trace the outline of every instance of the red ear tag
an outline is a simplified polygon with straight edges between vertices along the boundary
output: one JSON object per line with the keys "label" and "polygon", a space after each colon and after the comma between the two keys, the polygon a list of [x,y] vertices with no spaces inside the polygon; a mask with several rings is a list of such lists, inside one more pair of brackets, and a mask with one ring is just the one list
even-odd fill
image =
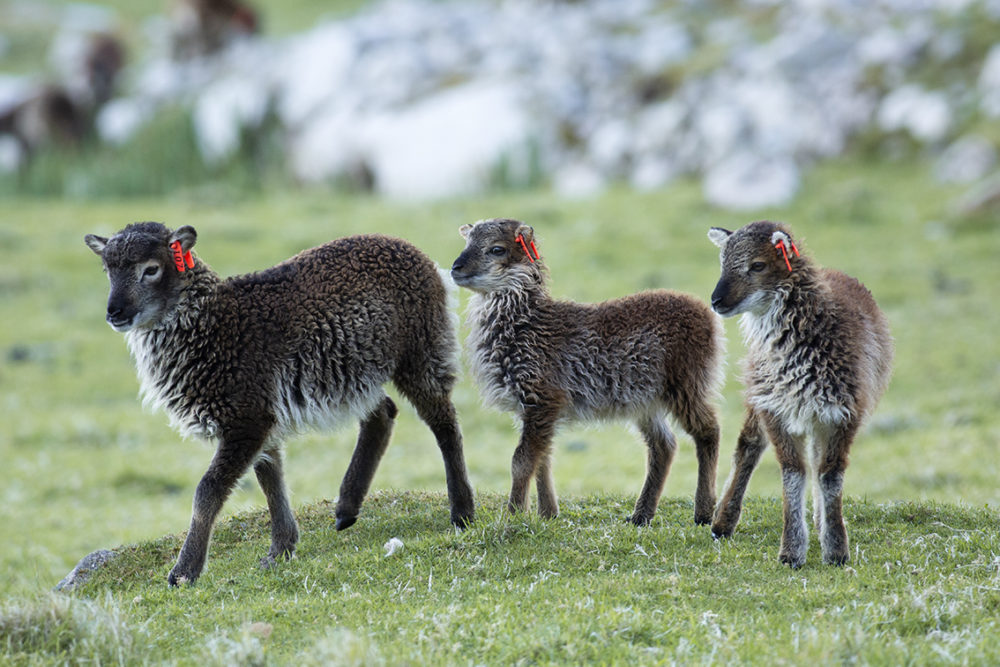
{"label": "red ear tag", "polygon": [[182,250],[181,242],[178,240],[170,244],[175,265],[177,271],[182,273],[186,270],[185,265],[186,263],[187,268],[194,268],[194,263],[190,251],[184,252]]}
{"label": "red ear tag", "polygon": [[[780,250],[786,263],[787,268],[791,273],[792,268],[789,260],[785,244],[783,240],[779,240],[775,245],[776,248]],[[798,252],[793,243],[792,247],[795,252],[796,256],[798,256]]]}
{"label": "red ear tag", "polygon": [[[528,247],[524,240],[523,235],[519,234],[516,238],[515,241],[519,243],[528,257],[531,262],[534,263],[535,259],[529,251]],[[531,244],[532,250],[535,250],[535,257],[539,256],[532,239]]]}

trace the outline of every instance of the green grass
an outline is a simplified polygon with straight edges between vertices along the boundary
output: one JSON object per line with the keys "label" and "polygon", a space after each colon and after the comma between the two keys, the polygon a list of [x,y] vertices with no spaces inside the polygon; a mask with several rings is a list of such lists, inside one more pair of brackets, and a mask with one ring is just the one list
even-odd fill
{"label": "green grass", "polygon": [[[2,631],[3,660],[35,665],[96,655],[101,663],[232,661],[240,651],[287,663],[304,654],[318,662],[638,662],[731,660],[911,663],[996,661],[1000,416],[1000,311],[993,296],[1000,277],[1000,233],[993,219],[953,220],[949,204],[960,191],[934,185],[921,164],[870,164],[847,160],[816,169],[791,207],[742,217],[709,208],[692,182],[647,195],[616,190],[591,201],[561,201],[533,191],[430,204],[394,204],[315,191],[268,191],[250,197],[212,187],[126,201],[5,199],[0,240],[0,456],[8,469],[0,491],[0,595],[11,600],[0,625],[25,616],[53,619],[52,637]],[[642,444],[622,425],[567,428],[557,437],[555,475],[564,515],[548,524],[532,516],[507,519],[499,511],[517,435],[510,417],[483,408],[468,376],[455,391],[471,477],[480,501],[479,522],[459,536],[448,528],[442,464],[431,435],[405,403],[361,521],[347,533],[332,533],[329,508],[352,450],[356,427],[294,438],[287,445],[287,477],[304,531],[299,558],[271,573],[256,570],[267,539],[262,496],[250,477],[229,498],[204,576],[194,588],[170,592],[164,580],[189,519],[193,490],[213,451],[178,438],[163,415],[143,413],[125,342],[102,321],[108,285],[82,235],[112,233],[130,221],[152,219],[199,229],[198,254],[225,275],[261,268],[334,236],[375,230],[408,238],[446,267],[462,249],[458,226],[488,216],[514,216],[534,224],[557,296],[591,302],[659,285],[708,297],[718,277],[717,251],[704,236],[709,225],[736,227],[757,216],[789,222],[815,258],[863,279],[888,314],[897,343],[896,375],[871,424],[855,444],[845,486],[853,562],[850,570],[822,567],[814,542],[806,569],[794,573],[777,565],[780,484],[773,455],[767,453],[751,485],[747,513],[733,541],[715,543],[690,518],[696,468],[690,439],[683,435],[657,520],[648,532],[622,525],[644,475]],[[729,378],[724,391],[721,479],[725,478],[742,415],[738,375],[742,350],[737,323],[727,319]],[[133,544],[69,605],[43,596],[86,552]],[[105,648],[105,636],[87,631],[86,619],[114,617],[128,641]],[[383,559],[382,544],[393,535],[405,541],[404,551]]]}
{"label": "green grass", "polygon": [[[183,664],[644,664],[721,662],[926,664],[951,662],[986,664],[1000,660],[1000,564],[995,512],[937,504],[848,502],[844,510],[853,534],[852,565],[841,569],[820,565],[816,543],[804,568],[794,572],[776,561],[781,505],[774,499],[750,499],[739,531],[733,539],[714,543],[705,528],[692,525],[690,500],[667,500],[650,529],[638,529],[626,523],[631,499],[606,493],[564,502],[561,517],[547,522],[533,514],[508,517],[500,494],[481,494],[478,522],[464,533],[450,529],[443,493],[377,492],[370,498],[362,521],[344,534],[331,530],[332,503],[320,502],[299,508],[304,537],[297,558],[273,570],[261,571],[255,561],[267,549],[267,515],[262,511],[240,514],[218,526],[207,571],[196,586],[170,591],[161,579],[181,541],[177,535],[126,549],[70,602],[47,596],[0,613],[0,633],[9,636],[6,658],[14,663],[97,656],[107,663],[179,662]],[[4,632],[24,616],[41,616],[33,631]],[[403,546],[389,556],[382,545],[395,536]],[[53,618],[50,606],[76,609]]]}

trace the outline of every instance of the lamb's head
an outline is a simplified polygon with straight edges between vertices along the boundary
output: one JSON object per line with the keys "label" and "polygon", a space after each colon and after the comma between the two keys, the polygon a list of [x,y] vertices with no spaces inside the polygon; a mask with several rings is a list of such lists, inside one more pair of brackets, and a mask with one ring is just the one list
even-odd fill
{"label": "lamb's head", "polygon": [[457,284],[477,292],[486,293],[507,290],[516,290],[533,285],[541,285],[544,280],[544,268],[534,244],[534,231],[531,227],[519,221],[510,219],[489,219],[462,226],[459,231],[466,240],[466,247],[453,264],[451,274]]}
{"label": "lamb's head", "polygon": [[194,266],[189,253],[196,240],[196,231],[191,226],[183,226],[173,232],[159,222],[133,223],[109,238],[88,234],[85,238],[86,244],[101,258],[110,282],[106,319],[113,329],[122,333],[133,329],[156,327],[178,302],[184,280],[183,271]]}
{"label": "lamb's head", "polygon": [[766,221],[752,222],[734,232],[718,227],[711,228],[708,233],[709,239],[720,248],[721,276],[711,296],[712,307],[718,314],[727,317],[742,313],[763,314],[780,294],[786,293],[792,283],[794,272],[804,265],[805,259],[800,257],[787,227],[778,223]]}

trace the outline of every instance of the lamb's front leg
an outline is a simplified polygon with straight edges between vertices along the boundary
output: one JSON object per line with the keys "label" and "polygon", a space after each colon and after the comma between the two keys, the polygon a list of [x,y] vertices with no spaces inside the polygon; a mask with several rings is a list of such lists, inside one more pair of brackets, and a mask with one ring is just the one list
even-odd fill
{"label": "lamb's front leg", "polygon": [[508,507],[511,512],[527,510],[529,489],[532,477],[541,469],[547,483],[539,485],[539,514],[547,518],[558,515],[558,506],[556,494],[552,484],[548,460],[559,410],[550,406],[528,406],[522,412],[522,431],[519,444],[514,453],[511,466],[512,484]]}
{"label": "lamb's front leg", "polygon": [[647,475],[642,489],[635,504],[634,511],[629,521],[638,526],[648,525],[654,516],[676,449],[675,437],[661,415],[655,414],[638,419],[637,425],[644,438],[647,448]]}
{"label": "lamb's front leg", "polygon": [[557,495],[555,489],[552,471],[552,463],[551,448],[541,456],[535,475],[538,506],[539,514],[544,518],[552,518],[558,515],[559,511]]}
{"label": "lamb's front leg", "polygon": [[773,442],[781,469],[783,488],[783,529],[779,561],[797,569],[805,563],[808,546],[808,530],[806,516],[806,489],[808,482],[808,472],[804,437],[790,434],[779,421],[771,415],[766,415],[765,424],[769,436]]}
{"label": "lamb's front leg", "polygon": [[210,538],[217,515],[236,483],[260,452],[267,430],[249,429],[245,431],[224,433],[208,469],[198,484],[195,494],[190,528],[177,560],[168,577],[169,584],[174,587],[184,583],[192,583],[200,576],[206,560]]}
{"label": "lamb's front leg", "polygon": [[858,427],[858,423],[850,423],[833,429],[823,443],[817,442],[817,476],[818,494],[822,499],[819,532],[824,564],[845,565],[850,558],[848,537],[842,511],[843,478],[848,462],[848,453]]}

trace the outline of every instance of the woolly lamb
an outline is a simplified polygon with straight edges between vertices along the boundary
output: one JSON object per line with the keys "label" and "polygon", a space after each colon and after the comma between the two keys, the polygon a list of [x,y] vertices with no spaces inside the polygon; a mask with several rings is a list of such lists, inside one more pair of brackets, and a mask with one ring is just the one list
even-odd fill
{"label": "woolly lamb", "polygon": [[293,554],[299,533],[283,481],[281,444],[285,437],[305,426],[329,427],[349,416],[360,418],[361,426],[356,448],[340,489],[335,526],[339,530],[352,526],[389,439],[397,408],[382,388],[390,379],[434,432],[445,462],[452,522],[460,527],[473,519],[473,493],[467,478],[460,432],[450,394],[455,378],[455,332],[444,283],[432,261],[403,240],[373,235],[340,239],[309,250],[264,271],[223,280],[191,252],[197,232],[188,225],[173,231],[156,222],[131,224],[109,239],[87,234],[85,243],[101,257],[111,285],[106,320],[116,331],[123,332],[135,362],[145,402],[164,409],[182,434],[217,439],[217,452],[196,490],[190,530],[168,579],[171,585],[194,581],[202,571],[215,518],[236,482],[251,465],[267,499],[271,520],[271,546],[262,566]]}
{"label": "woolly lamb", "polygon": [[868,290],[858,281],[838,271],[818,267],[797,248],[787,227],[771,222],[754,222],[734,232],[712,227],[708,236],[721,250],[721,277],[711,297],[714,310],[725,317],[742,313],[741,327],[748,349],[745,374],[747,415],[734,455],[733,470],[712,527],[715,537],[730,537],[738,522],[745,490],[769,438],[774,443],[783,476],[784,524],[779,560],[797,569],[805,562],[808,540],[805,512],[806,470],[812,468],[815,518],[825,563],[843,564],[849,561],[848,539],[842,513],[843,477],[852,440],[886,389],[890,378],[893,344],[888,325]]}
{"label": "woolly lamb", "polygon": [[697,523],[709,523],[714,507],[719,428],[713,401],[717,397],[723,350],[722,324],[706,305],[692,297],[662,289],[593,305],[552,300],[547,285],[547,272],[535,249],[532,228],[516,220],[490,219],[460,228],[467,245],[451,269],[456,283],[473,291],[468,314],[473,369],[486,399],[503,410],[515,412],[524,425],[512,462],[511,511],[526,509],[531,476],[536,478],[539,513],[545,517],[556,516],[558,505],[551,472],[551,443],[559,422],[596,419],[628,419],[634,421],[648,446],[647,476],[630,521],[638,526],[648,524],[654,515],[677,445],[664,416],[670,413],[695,440],[699,467],[694,516]]}

